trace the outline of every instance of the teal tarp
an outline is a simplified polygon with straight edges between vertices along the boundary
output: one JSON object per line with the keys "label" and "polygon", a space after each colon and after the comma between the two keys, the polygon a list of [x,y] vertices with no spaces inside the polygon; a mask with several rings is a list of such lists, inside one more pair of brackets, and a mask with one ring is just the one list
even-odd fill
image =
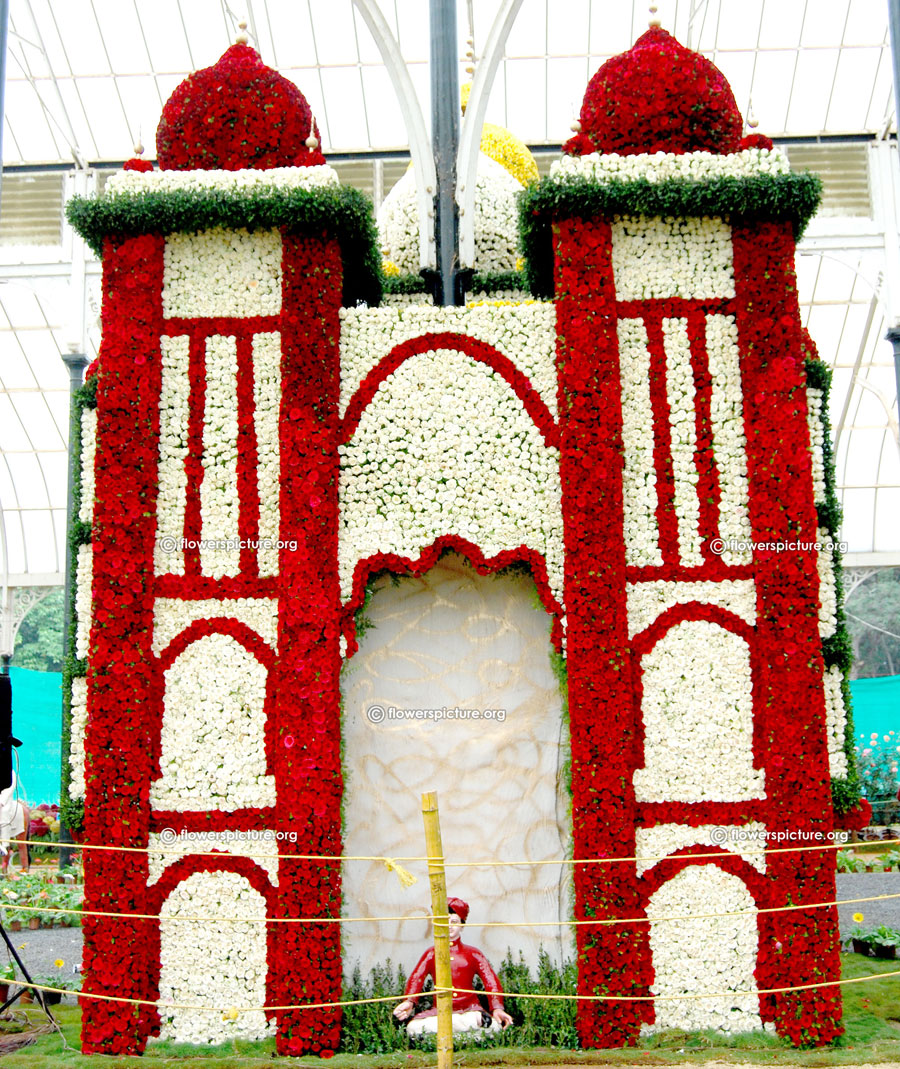
{"label": "teal tarp", "polygon": [[[11,671],[13,694],[13,718],[14,734],[24,742],[18,752],[22,793],[28,801],[36,804],[59,802],[62,704],[60,673],[37,672],[13,667]],[[893,730],[900,736],[900,676],[851,680],[856,740],[862,735],[867,741],[873,731],[882,736]]]}
{"label": "teal tarp", "polygon": [[852,696],[855,737],[857,745],[861,743],[860,735],[867,743],[872,733],[877,733],[880,739],[891,731],[900,736],[900,675],[852,680],[850,686]]}
{"label": "teal tarp", "polygon": [[13,734],[23,742],[18,749],[20,796],[32,804],[59,803],[62,712],[61,673],[41,672],[12,667],[10,671],[12,688]]}

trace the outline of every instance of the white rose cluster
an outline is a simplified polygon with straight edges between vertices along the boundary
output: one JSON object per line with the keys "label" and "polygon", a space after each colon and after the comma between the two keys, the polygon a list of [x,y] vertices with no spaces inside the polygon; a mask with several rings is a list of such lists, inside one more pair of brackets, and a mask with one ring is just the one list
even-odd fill
{"label": "white rose cluster", "polygon": [[756,597],[755,584],[752,579],[737,580],[682,582],[659,580],[629,584],[627,588],[627,605],[629,636],[632,637],[648,628],[663,612],[677,605],[693,602],[717,606],[734,614],[751,626],[756,626]]}
{"label": "white rose cluster", "polygon": [[821,390],[810,387],[807,390],[807,418],[810,441],[814,501],[817,505],[825,502],[827,493],[824,460],[824,450],[825,438],[823,420],[823,412],[824,396]]}
{"label": "white rose cluster", "polygon": [[[819,633],[822,638],[827,638],[835,633],[837,626],[837,592],[834,565],[834,550],[824,548],[818,552],[817,567],[819,578]],[[831,543],[831,536],[824,528],[818,527],[816,536],[818,543],[825,545]]]}
{"label": "white rose cluster", "polygon": [[267,774],[264,739],[265,723],[266,668],[246,649],[229,636],[214,632],[191,643],[165,672],[164,710],[161,737],[161,777],[151,784],[151,804],[155,809],[179,811],[225,810],[268,807],[275,804],[275,778]]}
{"label": "white rose cluster", "polygon": [[166,869],[186,856],[220,851],[238,857],[248,857],[265,872],[274,887],[278,882],[278,851],[279,843],[274,832],[259,831],[258,837],[229,838],[226,832],[218,836],[213,832],[206,833],[207,837],[200,841],[179,837],[172,843],[163,840],[158,833],[150,831],[148,841],[148,886],[157,883]]}
{"label": "white rose cluster", "polygon": [[385,379],[365,411],[350,442],[341,447],[339,562],[342,599],[350,598],[355,563],[379,552],[415,558],[440,535],[455,534],[477,544],[487,557],[525,545],[545,557],[551,590],[561,604],[563,593],[563,541],[558,450],[547,445],[517,396],[497,372],[455,350],[436,350],[411,357]]}
{"label": "white rose cluster", "polygon": [[109,196],[186,191],[202,192],[209,191],[243,194],[279,189],[316,188],[340,185],[339,178],[336,171],[327,164],[310,167],[286,167],[267,169],[213,170],[120,171],[109,176],[103,191]]}
{"label": "white rose cluster", "polygon": [[614,216],[612,224],[612,259],[617,300],[634,301],[677,297],[688,299],[730,298],[735,295],[731,227],[718,217],[677,217]]}
{"label": "white rose cluster", "polygon": [[254,334],[253,343],[254,398],[254,420],[257,454],[257,483],[259,499],[259,539],[271,541],[272,545],[259,547],[257,552],[260,577],[273,576],[279,572],[279,549],[274,545],[280,538],[280,503],[281,474],[280,453],[281,363],[281,335],[277,332]]}
{"label": "white rose cluster", "polygon": [[653,416],[650,394],[650,358],[646,326],[641,318],[619,319],[618,332],[624,459],[623,481],[624,531],[627,564],[637,566],[662,564],[656,509],[658,500],[654,459],[654,439]]}
{"label": "white rose cluster", "polygon": [[[160,1039],[199,1045],[218,1044],[234,1039],[259,1040],[275,1034],[275,1020],[267,1021],[263,1011],[229,1014],[229,1010],[266,1005],[266,925],[257,921],[267,914],[265,899],[242,877],[232,872],[197,872],[177,885],[163,904],[160,916]],[[166,1008],[166,1003],[211,1007],[203,1010]],[[247,916],[247,921],[216,920],[220,916]],[[200,923],[194,917],[208,917]]]}
{"label": "white rose cluster", "polygon": [[280,232],[274,229],[249,232],[245,229],[227,230],[217,228],[197,233],[176,233],[166,237],[164,255],[163,312],[165,316],[187,318],[221,316],[241,317],[277,315],[281,312],[282,289],[282,242]]}
{"label": "white rose cluster", "polygon": [[158,598],[154,600],[153,654],[159,656],[176,637],[196,621],[219,617],[236,620],[244,624],[258,635],[273,651],[277,651],[278,627],[278,603],[276,598],[251,598],[185,600],[174,598]]}
{"label": "white rose cluster", "polygon": [[743,548],[727,548],[721,554],[722,563],[731,566],[752,562],[751,531],[749,512],[749,491],[743,406],[743,394],[736,322],[734,316],[710,315],[706,317],[706,346],[711,384],[710,412],[715,460],[719,479],[720,500],[718,514],[719,536],[726,542],[743,543]]}
{"label": "white rose cluster", "polygon": [[[480,152],[476,182],[475,215],[475,269],[481,272],[500,272],[515,270],[518,253],[517,195],[524,187],[504,167]],[[378,214],[379,235],[387,257],[403,273],[417,274],[419,270],[419,234],[415,174],[411,167],[385,197]]]}
{"label": "white rose cluster", "polygon": [[163,336],[161,340],[161,386],[159,404],[159,442],[158,487],[156,514],[157,531],[154,552],[154,566],[157,574],[184,574],[184,556],[181,550],[168,550],[163,548],[166,540],[184,538],[187,479],[185,461],[188,455],[189,377],[189,339],[185,336],[172,337]]}
{"label": "white rose cluster", "polygon": [[833,666],[825,670],[823,682],[824,686],[826,721],[830,775],[834,778],[845,778],[848,772],[847,757],[844,748],[844,742],[846,723],[846,709],[842,690],[843,672],[839,667]]}
{"label": "white rose cluster", "polygon": [[642,659],[644,746],[645,765],[634,773],[635,798],[642,802],[730,802],[764,797],[764,772],[753,767],[753,719],[750,653],[744,639],[707,620],[682,621],[670,629]]}
{"label": "white rose cluster", "polygon": [[707,824],[694,827],[676,824],[662,824],[646,828],[636,828],[636,841],[637,873],[639,877],[659,862],[655,859],[663,858],[682,849],[697,845],[709,846],[710,853],[724,849],[741,857],[764,874],[766,870],[766,829],[764,823],[750,822],[729,828],[734,834],[723,843],[714,843],[712,833],[722,825]]}
{"label": "white rose cluster", "polygon": [[556,330],[556,308],[551,302],[528,302],[514,305],[480,304],[465,308],[450,307],[405,309],[342,309],[341,314],[341,386],[340,409],[342,416],[364,378],[400,343],[430,333],[450,332],[463,334],[493,347],[513,363],[543,400],[553,417],[557,417]]}
{"label": "white rose cluster", "polygon": [[93,523],[93,515],[95,491],[95,468],[97,417],[96,408],[83,408],[81,415],[81,493],[78,518],[82,523],[89,524]]}
{"label": "white rose cluster", "polygon": [[[754,980],[759,940],[754,900],[742,880],[712,864],[690,865],[660,887],[650,898],[646,913],[650,921],[650,942],[654,973],[651,993],[661,996],[694,996],[708,992],[751,992],[747,994],[727,994],[720,998],[676,999],[655,1002],[655,1022],[642,1028],[644,1034],[670,1029],[692,1031],[708,1029],[731,1033],[762,1029]],[[664,917],[697,915],[695,919],[667,922]],[[741,916],[709,916],[728,913],[745,913]]]}
{"label": "white rose cluster", "polygon": [[87,720],[87,677],[74,677],[72,681],[70,712],[70,740],[68,757],[70,769],[69,796],[75,800],[84,798],[86,789],[85,776],[85,740]]}
{"label": "white rose cluster", "polygon": [[75,656],[80,660],[88,657],[92,619],[93,546],[89,543],[78,547],[76,571],[75,610],[76,621],[75,644]]}
{"label": "white rose cluster", "polygon": [[434,306],[433,297],[430,293],[410,293],[384,294],[381,303],[381,308],[403,308],[423,306]]}
{"label": "white rose cluster", "polygon": [[703,562],[699,527],[700,505],[697,487],[699,478],[696,462],[697,437],[696,430],[696,398],[686,318],[665,318],[662,323],[666,364],[666,387],[669,406],[669,415],[672,470],[674,485],[674,505],[677,518],[680,561],[684,566],[700,566]]}
{"label": "white rose cluster", "polygon": [[674,179],[705,180],[728,177],[747,178],[763,174],[789,174],[790,166],[786,155],[779,149],[749,148],[736,153],[720,154],[702,151],[679,154],[662,152],[628,155],[591,153],[580,157],[564,156],[551,164],[550,178],[558,183],[576,179],[587,179],[601,183],[613,180],[631,181],[642,179],[652,182],[661,182]]}
{"label": "white rose cluster", "polygon": [[237,575],[240,569],[240,550],[235,544],[233,548],[224,548],[215,544],[216,540],[238,540],[239,502],[237,469],[238,449],[237,348],[234,336],[217,336],[208,337],[206,344],[206,381],[202,455],[203,476],[200,486],[200,498],[202,538],[206,544],[200,547],[200,563],[203,574],[219,578],[225,575]]}

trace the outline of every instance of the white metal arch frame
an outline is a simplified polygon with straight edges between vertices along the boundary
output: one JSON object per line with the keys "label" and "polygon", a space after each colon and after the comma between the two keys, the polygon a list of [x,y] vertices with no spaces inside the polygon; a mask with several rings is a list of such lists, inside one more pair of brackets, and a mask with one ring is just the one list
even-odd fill
{"label": "white metal arch frame", "polygon": [[491,28],[483,55],[476,67],[469,98],[461,128],[457,159],[457,182],[455,195],[459,210],[459,247],[460,263],[463,268],[475,268],[475,203],[477,170],[482,130],[491,89],[510,31],[522,5],[522,0],[503,0]]}
{"label": "white metal arch frame", "polygon": [[395,90],[409,137],[411,155],[416,181],[419,228],[419,252],[420,268],[436,268],[436,251],[434,229],[434,208],[433,199],[437,184],[436,173],[432,149],[420,104],[397,41],[375,0],[352,0],[362,16],[381,54]]}

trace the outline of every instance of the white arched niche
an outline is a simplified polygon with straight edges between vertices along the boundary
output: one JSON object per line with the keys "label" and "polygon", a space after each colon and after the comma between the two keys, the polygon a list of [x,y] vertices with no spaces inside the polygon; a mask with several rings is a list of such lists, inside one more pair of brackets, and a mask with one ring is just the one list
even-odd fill
{"label": "white arched niche", "polygon": [[[437,790],[446,862],[554,860],[570,856],[570,799],[565,781],[569,734],[563,723],[561,693],[551,663],[550,620],[538,601],[533,579],[527,574],[480,576],[459,556],[447,553],[422,578],[380,579],[366,613],[371,623],[343,674],[345,770],[345,855],[423,856],[425,852],[421,794]],[[570,917],[571,865],[480,867],[447,868],[448,894],[466,899],[472,909],[463,940],[483,949],[496,969],[510,949],[534,966],[541,946],[557,961],[572,954],[570,929],[557,923]],[[344,863],[344,915],[351,918],[408,917],[405,921],[349,923],[343,927],[343,957],[347,972],[358,962],[364,973],[389,959],[409,972],[430,940],[430,895],[425,862],[403,863],[420,879],[407,889],[380,862]],[[453,708],[504,711],[490,719],[391,719],[390,707],[404,710]],[[479,928],[477,922],[546,922],[511,928]]]}

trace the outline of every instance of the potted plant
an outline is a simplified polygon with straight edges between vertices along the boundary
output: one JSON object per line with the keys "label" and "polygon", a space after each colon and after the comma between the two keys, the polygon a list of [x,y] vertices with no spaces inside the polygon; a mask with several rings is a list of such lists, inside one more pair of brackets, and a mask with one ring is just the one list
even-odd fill
{"label": "potted plant", "polygon": [[884,871],[890,871],[895,868],[900,869],[900,850],[893,849],[880,856],[880,860],[883,866]]}
{"label": "potted plant", "polygon": [[881,925],[870,931],[868,936],[875,957],[885,959],[893,959],[897,957],[897,948],[900,944],[900,931],[885,925]]}
{"label": "potted plant", "polygon": [[9,996],[9,985],[15,981],[15,970],[14,965],[10,962],[0,970],[0,1005],[6,1002]]}
{"label": "potted plant", "polygon": [[869,956],[872,950],[872,945],[869,939],[871,929],[858,924],[851,931],[848,937],[851,943],[854,952],[862,955]]}

